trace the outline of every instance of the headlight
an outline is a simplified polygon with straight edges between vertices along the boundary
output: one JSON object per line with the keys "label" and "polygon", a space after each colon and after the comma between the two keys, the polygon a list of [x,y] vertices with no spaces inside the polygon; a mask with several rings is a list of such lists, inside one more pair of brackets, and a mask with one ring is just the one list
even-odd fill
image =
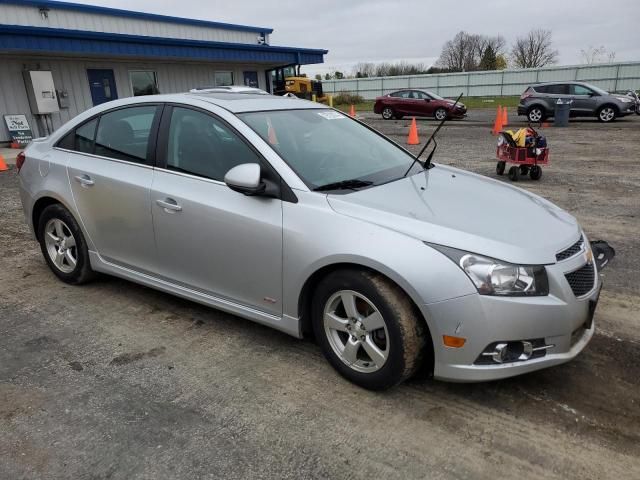
{"label": "headlight", "polygon": [[545,296],[549,294],[548,280],[545,267],[541,265],[516,265],[476,254],[437,245],[429,244],[458,264],[474,284],[480,294],[500,296]]}
{"label": "headlight", "polygon": [[617,97],[618,100],[624,103],[631,103],[633,100],[630,98],[625,98]]}

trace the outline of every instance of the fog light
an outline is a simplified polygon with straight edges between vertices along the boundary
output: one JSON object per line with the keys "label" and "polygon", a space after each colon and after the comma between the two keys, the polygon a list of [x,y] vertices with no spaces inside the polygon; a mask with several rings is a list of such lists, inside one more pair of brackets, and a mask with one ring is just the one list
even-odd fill
{"label": "fog light", "polygon": [[511,341],[503,342],[497,342],[489,345],[474,363],[479,364],[498,364],[512,362],[521,362],[545,356],[547,349],[554,347],[554,345],[546,345],[543,339],[536,339],[532,340]]}

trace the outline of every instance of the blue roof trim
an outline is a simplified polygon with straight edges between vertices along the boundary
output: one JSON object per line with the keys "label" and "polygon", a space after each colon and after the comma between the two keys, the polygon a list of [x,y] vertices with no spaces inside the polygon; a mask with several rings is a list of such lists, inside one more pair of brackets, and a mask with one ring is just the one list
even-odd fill
{"label": "blue roof trim", "polygon": [[308,64],[323,63],[326,50],[264,45],[255,45],[153,37],[74,30],[45,28],[24,26],[0,25],[0,50],[16,50],[21,52],[78,54],[112,56],[128,56],[161,58],[194,59],[206,61],[222,61],[255,62],[291,64]]}
{"label": "blue roof trim", "polygon": [[134,11],[91,5],[79,4],[68,2],[45,0],[0,0],[0,4],[10,4],[22,6],[31,6],[35,8],[63,9],[88,13],[92,13],[123,17],[192,25],[230,30],[254,32],[269,34],[273,32],[273,28],[251,26],[193,19]]}

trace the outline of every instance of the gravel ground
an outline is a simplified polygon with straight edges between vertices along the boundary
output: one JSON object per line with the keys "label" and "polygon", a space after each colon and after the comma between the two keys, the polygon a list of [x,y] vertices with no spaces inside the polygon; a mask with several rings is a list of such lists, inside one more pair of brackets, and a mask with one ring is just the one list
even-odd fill
{"label": "gravel ground", "polygon": [[[114,278],[105,277],[85,287],[71,287],[58,282],[48,270],[23,222],[14,170],[0,174],[0,479],[320,478],[426,478],[493,479],[497,477],[577,479],[640,478],[640,192],[640,116],[606,126],[590,121],[574,122],[568,129],[546,129],[552,156],[540,182],[522,181],[518,184],[550,199],[575,214],[591,237],[609,240],[619,254],[608,270],[595,321],[598,329],[591,344],[574,362],[506,381],[471,385],[448,384],[420,378],[385,393],[366,392],[342,380],[321,357],[318,347],[241,319]],[[467,120],[452,122],[441,133],[437,160],[495,177],[495,139],[489,135],[491,112],[472,112]],[[408,121],[383,121],[365,114],[366,121],[403,143]],[[419,120],[421,139],[433,130],[434,121]],[[500,216],[500,205],[487,205]]]}

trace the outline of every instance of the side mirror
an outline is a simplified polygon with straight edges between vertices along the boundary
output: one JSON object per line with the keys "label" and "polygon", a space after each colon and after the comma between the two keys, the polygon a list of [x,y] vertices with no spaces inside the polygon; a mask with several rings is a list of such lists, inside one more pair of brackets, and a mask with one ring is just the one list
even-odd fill
{"label": "side mirror", "polygon": [[432,100],[429,98],[425,98],[426,103],[427,102],[430,102]]}
{"label": "side mirror", "polygon": [[235,166],[227,172],[224,178],[225,183],[230,189],[246,195],[258,195],[262,193],[266,190],[266,184],[261,181],[261,168],[259,164],[255,163],[248,163]]}

